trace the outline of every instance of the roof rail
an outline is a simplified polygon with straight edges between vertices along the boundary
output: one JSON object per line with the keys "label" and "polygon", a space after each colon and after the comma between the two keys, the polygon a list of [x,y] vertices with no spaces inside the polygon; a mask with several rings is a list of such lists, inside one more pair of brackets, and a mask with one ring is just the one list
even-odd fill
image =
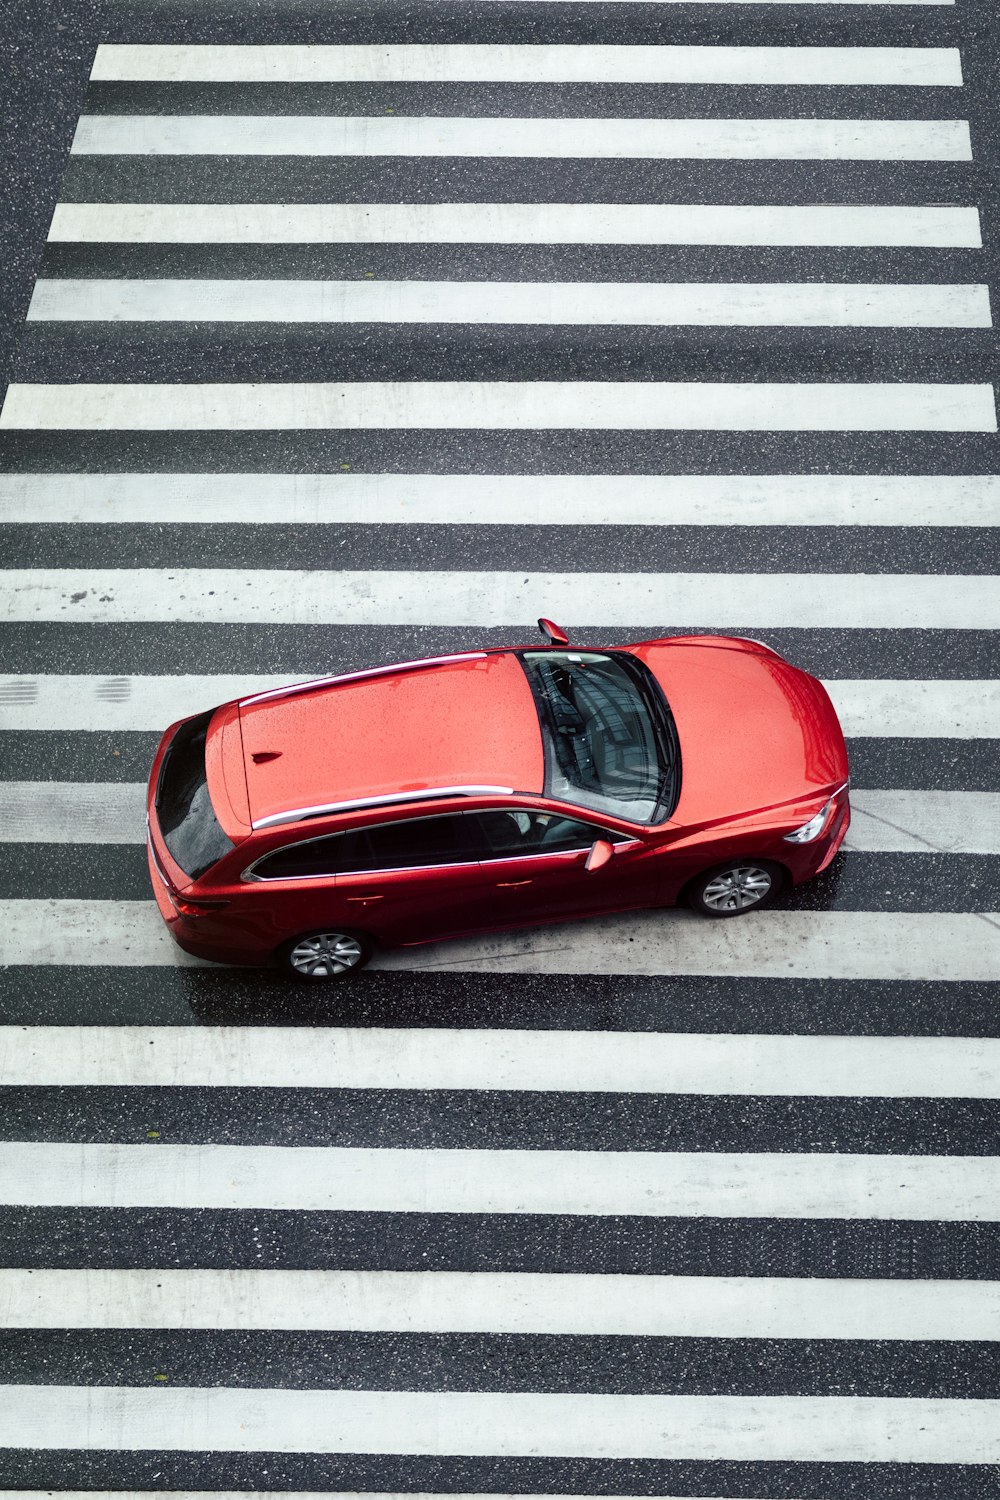
{"label": "roof rail", "polygon": [[359,681],[400,672],[466,661],[485,659],[488,653],[481,651],[447,655],[391,664],[356,672],[314,679],[284,687],[265,691],[239,700],[239,706],[243,707],[324,687]]}
{"label": "roof rail", "polygon": [[289,810],[267,816],[253,823],[254,830],[301,822],[335,813],[373,807],[468,796],[513,796],[513,788],[493,785],[464,785],[455,786],[429,787],[417,790],[409,790]]}

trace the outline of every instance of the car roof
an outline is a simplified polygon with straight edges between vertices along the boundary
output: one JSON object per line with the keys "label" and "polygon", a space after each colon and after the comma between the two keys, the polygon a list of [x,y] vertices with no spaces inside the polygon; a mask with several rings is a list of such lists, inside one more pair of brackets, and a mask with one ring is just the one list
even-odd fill
{"label": "car roof", "polygon": [[252,823],[296,821],[284,816],[297,810],[376,799],[410,801],[424,789],[487,786],[534,794],[542,792],[544,776],[543,748],[537,714],[528,680],[514,654],[505,651],[420,662],[262,695],[239,704],[243,751]]}

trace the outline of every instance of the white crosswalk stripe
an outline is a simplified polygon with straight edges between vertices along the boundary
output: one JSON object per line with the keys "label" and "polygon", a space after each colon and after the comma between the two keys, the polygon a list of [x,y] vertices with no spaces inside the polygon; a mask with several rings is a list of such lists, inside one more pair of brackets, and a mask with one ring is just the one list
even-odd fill
{"label": "white crosswalk stripe", "polygon": [[505,475],[353,474],[323,475],[255,474],[41,474],[0,474],[0,523],[171,524],[199,523],[310,524],[350,523],[503,524],[507,525],[870,526],[911,527],[933,525],[990,527],[1000,525],[1000,476],[736,475]]}
{"label": "white crosswalk stripe", "polygon": [[[0,729],[25,732],[64,730],[162,731],[167,725],[195,711],[309,678],[295,672],[278,676],[25,676],[0,679]],[[1000,739],[1000,682],[932,679],[870,680],[833,679],[825,682],[848,738]]]}
{"label": "white crosswalk stripe", "polygon": [[688,324],[819,327],[941,327],[945,329],[987,329],[992,325],[988,287],[848,287],[789,281],[782,285],[652,284],[608,287],[590,282],[400,282],[80,281],[38,281],[28,311],[28,321],[66,320],[157,323],[179,320],[216,323],[538,323],[593,324],[595,299],[600,299],[600,322],[611,326]]}
{"label": "white crosswalk stripe", "polygon": [[547,428],[633,430],[996,432],[997,418],[993,386],[983,383],[778,383],[474,382],[431,381],[383,383],[188,384],[184,385],[11,383],[0,418],[0,429],[246,431],[265,427],[272,430],[445,429],[536,429],[542,410]]}
{"label": "white crosswalk stripe", "polygon": [[[406,949],[386,950],[376,956],[373,966],[384,970],[550,974],[604,974],[617,972],[619,947],[630,944],[629,972],[636,975],[683,975],[728,977],[989,982],[1000,960],[1000,916],[996,913],[810,912],[762,911],[754,923],[701,925],[681,911],[656,911]],[[1,901],[0,961],[8,965],[146,967],[190,967],[193,962],[173,945],[151,900],[18,899]]]}
{"label": "white crosswalk stripe", "polygon": [[988,1222],[997,1220],[1000,1158],[854,1155],[613,1152],[353,1149],[157,1145],[155,1174],[151,1171],[149,1146],[0,1144],[0,1203],[112,1207],[266,1208],[351,1211],[720,1217],[855,1218]]}
{"label": "white crosswalk stripe", "polygon": [[811,47],[751,47],[654,45],[406,45],[100,45],[91,74],[93,81],[196,82],[379,82],[386,81],[566,83],[581,82],[746,84],[905,85],[962,86],[961,61],[957,48]]}
{"label": "white crosswalk stripe", "polygon": [[71,149],[75,156],[104,155],[351,156],[560,158],[911,161],[964,162],[972,159],[968,124],[963,120],[886,120],[688,119],[666,120],[536,118],[283,116],[105,116],[81,116]]}
{"label": "white crosswalk stripe", "polygon": [[90,279],[38,281],[28,313],[29,320],[136,321],[215,321],[544,324],[594,324],[597,299],[601,324],[614,325],[990,327],[989,288],[981,285],[949,286],[825,285],[806,282],[771,285],[656,283],[608,287],[592,283],[481,283],[286,281],[98,281]]}
{"label": "white crosswalk stripe", "polygon": [[724,628],[775,628],[786,626],[897,628],[934,626],[941,629],[997,628],[1000,623],[1000,595],[991,576],[897,575],[875,578],[864,574],[539,574],[439,572],[321,572],[317,570],[246,571],[219,569],[121,570],[39,570],[7,570],[4,616],[8,621],[47,621],[70,617],[80,624],[104,621],[286,622],[297,625],[333,623],[513,627],[536,616],[540,600],[550,616],[620,631],[637,619],[700,620]]}
{"label": "white crosswalk stripe", "polygon": [[511,244],[821,246],[979,248],[982,242],[978,209],[967,205],[768,205],[563,203],[181,204],[57,203],[49,233],[50,243],[176,243]]}
{"label": "white crosswalk stripe", "polygon": [[316,1033],[295,1028],[37,1027],[27,1029],[0,1026],[0,1079],[6,1087],[89,1086],[404,1089],[481,1089],[535,1091],[659,1092],[793,1097],[1000,1098],[1000,1040],[914,1037],[805,1037],[731,1034],[592,1032],[375,1028],[346,1028]]}
{"label": "white crosswalk stripe", "polygon": [[[1000,853],[1000,793],[854,789],[852,796],[852,823],[846,847],[874,852]],[[0,781],[0,844],[21,842],[107,844],[145,843],[146,784]]]}
{"label": "white crosswalk stripe", "polygon": [[789,1338],[1000,1339],[1000,1283],[837,1281],[752,1278],[389,1272],[37,1271],[0,1270],[0,1299],[7,1328],[63,1328],[334,1329],[422,1333],[480,1332],[663,1337]]}
{"label": "white crosswalk stripe", "polygon": [[[996,413],[989,261],[983,258],[981,62],[993,35],[945,0],[853,0],[694,5],[485,1],[413,15],[314,16],[281,2],[236,22],[181,3],[103,32],[0,420],[3,638],[0,642],[0,1321],[0,1497],[368,1500],[618,1494],[750,1496],[971,1494],[1000,1458],[991,1351],[1000,1337],[996,859],[1000,858]],[[813,886],[742,922],[698,922],[690,911],[646,911],[379,952],[353,989],[292,991],[275,976],[202,963],[173,944],[145,878],[144,776],[154,738],[174,719],[298,679],[522,637],[543,612],[593,642],[701,629],[762,635],[825,682],[851,746],[853,821],[843,855]]]}
{"label": "white crosswalk stripe", "polygon": [[76,1449],[154,1448],[187,1451],[348,1453],[352,1452],[420,1454],[546,1455],[589,1458],[825,1459],[861,1462],[994,1463],[1000,1458],[1000,1440],[995,1436],[1000,1402],[870,1398],[541,1395],[260,1390],[249,1401],[245,1391],[220,1388],[137,1392],[130,1387],[0,1387],[0,1445],[22,1436],[33,1447],[48,1447],[54,1430]]}

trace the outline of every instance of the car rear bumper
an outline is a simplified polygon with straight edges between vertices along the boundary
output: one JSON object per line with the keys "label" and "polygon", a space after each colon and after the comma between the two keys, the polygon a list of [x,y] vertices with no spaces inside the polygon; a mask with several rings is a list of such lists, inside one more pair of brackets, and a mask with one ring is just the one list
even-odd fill
{"label": "car rear bumper", "polygon": [[219,918],[189,918],[177,911],[170,898],[170,884],[160,866],[151,840],[147,840],[147,860],[153,892],[159,912],[170,935],[180,948],[195,957],[222,964],[259,966],[268,964],[273,956],[268,949],[252,950],[244,943],[237,946],[201,929]]}

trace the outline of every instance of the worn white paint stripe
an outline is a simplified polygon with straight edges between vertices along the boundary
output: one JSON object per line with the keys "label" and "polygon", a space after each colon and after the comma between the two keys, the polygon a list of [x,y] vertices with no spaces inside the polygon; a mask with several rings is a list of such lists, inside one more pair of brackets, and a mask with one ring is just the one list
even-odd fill
{"label": "worn white paint stripe", "polygon": [[247,1208],[317,1211],[534,1214],[895,1219],[990,1222],[1000,1217],[1000,1158],[804,1153],[703,1153],[361,1149],[326,1147],[222,1146],[2,1143],[0,1147],[0,1203],[24,1206]]}
{"label": "worn white paint stripe", "polygon": [[330,1390],[106,1387],[13,1385],[0,1388],[0,1446],[47,1449],[364,1453],[602,1458],[962,1463],[995,1463],[1000,1457],[1000,1401],[867,1397],[766,1397],[417,1392]]}
{"label": "worn white paint stripe", "polygon": [[[846,847],[871,852],[1000,853],[1000,793],[918,790],[868,790],[857,788],[852,791],[852,822]],[[145,783],[9,781],[0,781],[0,843],[139,844],[145,842]]]}
{"label": "worn white paint stripe", "polygon": [[164,431],[431,429],[826,431],[997,431],[993,385],[956,383],[580,382],[505,382],[415,381],[407,382],[205,384],[87,383],[10,383],[0,418],[1,429]]}
{"label": "worn white paint stripe", "polygon": [[1000,683],[986,680],[883,680],[841,679],[828,681],[826,685],[832,697],[845,734],[850,737],[976,738],[1000,738]]}
{"label": "worn white paint stripe", "polygon": [[610,629],[668,618],[722,628],[762,627],[1000,629],[1000,588],[990,575],[886,574],[556,573],[353,571],[182,569],[38,569],[10,569],[0,573],[5,592],[0,617],[9,621],[147,622],[252,623],[515,627],[544,613],[571,626],[590,621]]}
{"label": "worn white paint stripe", "polygon": [[420,1028],[168,1027],[0,1026],[0,1087],[144,1087],[467,1090],[878,1098],[1000,1098],[1000,1040],[956,1037],[822,1036]]}
{"label": "worn white paint stripe", "polygon": [[287,83],[412,81],[553,83],[574,82],[961,86],[961,58],[957,48],[879,47],[769,47],[678,45],[489,45],[443,44],[375,45],[104,44],[98,47],[91,77],[96,81]]}
{"label": "worn white paint stripe", "polygon": [[0,1311],[5,1329],[103,1329],[296,1330],[426,1333],[477,1333],[648,1337],[1000,1341],[1000,1286],[999,1282],[804,1279],[637,1275],[351,1271],[211,1270],[46,1270],[0,1270]]}
{"label": "worn white paint stripe", "polygon": [[[635,974],[751,975],[759,978],[997,980],[1000,976],[1000,914],[854,913],[758,913],[758,924],[727,924],[728,932],[706,935],[683,910],[638,913],[626,919],[608,919],[602,928],[589,923],[573,927],[539,929],[525,934],[506,934],[407,951],[385,952],[377,967],[398,970],[586,974],[626,971]],[[940,951],[930,951],[937,941],[947,945]]]}
{"label": "worn white paint stripe", "polygon": [[49,241],[159,243],[533,243],[766,245],[980,247],[982,243],[978,209],[964,206],[821,206],[562,204],[182,204],[59,203],[49,231]]}
{"label": "worn white paint stripe", "polygon": [[[373,967],[390,970],[478,972],[589,973],[620,972],[623,962],[631,974],[750,976],[759,978],[993,980],[1000,976],[1000,917],[996,915],[887,912],[760,912],[751,921],[707,924],[681,909],[637,913],[378,954]],[[36,900],[0,901],[0,964],[134,967],[196,965],[172,943],[153,901]]]}
{"label": "worn white paint stripe", "polygon": [[306,280],[67,279],[37,280],[28,313],[29,320],[247,322],[334,322],[660,326],[696,325],[734,326],[990,327],[990,290],[983,284],[711,283],[622,283]]}
{"label": "worn white paint stripe", "polygon": [[94,81],[288,83],[368,82],[661,83],[690,84],[891,85],[962,86],[962,68],[957,47],[808,47],[698,45],[412,44],[398,45],[101,44],[98,48],[91,75]]}
{"label": "worn white paint stripe", "polygon": [[22,782],[0,780],[0,844],[26,842],[104,845],[132,845],[146,843],[145,806],[146,788],[144,783]]}
{"label": "worn white paint stripe", "polygon": [[876,851],[1000,854],[1000,794],[984,792],[956,792],[925,790],[868,790],[859,788],[852,792],[852,822],[846,846],[855,850]]}
{"label": "worn white paint stripe", "polygon": [[1000,526],[1000,476],[806,475],[502,475],[428,474],[22,473],[0,475],[0,523],[291,524],[412,524],[788,526]]}
{"label": "worn white paint stripe", "polygon": [[74,154],[415,157],[811,160],[915,160],[972,161],[969,127],[965,120],[789,119],[651,119],[362,116],[253,116],[83,115],[79,120],[72,148]]}
{"label": "worn white paint stripe", "polygon": [[[162,731],[170,722],[218,704],[308,678],[308,674],[291,671],[279,675],[98,677],[94,676],[13,676],[0,679],[0,729],[30,731]],[[900,680],[838,679],[825,682],[848,737],[1000,738],[1000,683],[995,680]]]}

